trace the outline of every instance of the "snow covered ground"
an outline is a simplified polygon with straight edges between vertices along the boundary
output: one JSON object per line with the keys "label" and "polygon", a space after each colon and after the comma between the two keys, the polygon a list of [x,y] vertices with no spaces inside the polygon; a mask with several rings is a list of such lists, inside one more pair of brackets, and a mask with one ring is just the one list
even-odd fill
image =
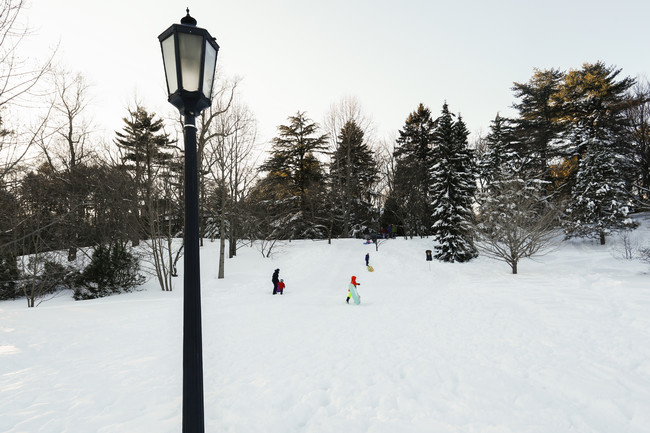
{"label": "snow covered ground", "polygon": [[[394,239],[381,244],[379,252],[358,240],[302,241],[283,244],[269,260],[254,248],[241,248],[237,258],[226,261],[226,280],[216,279],[218,243],[207,243],[202,253],[204,379],[206,431],[239,433],[268,432],[475,433],[647,432],[650,424],[650,265],[623,259],[613,237],[605,248],[590,241],[570,241],[546,256],[520,262],[519,275],[512,275],[506,264],[482,257],[464,265],[425,261],[425,249],[432,249],[432,241]],[[64,295],[28,310],[25,300],[0,302],[0,432],[158,432],[181,432],[182,282],[180,278],[173,293],[163,293],[150,280],[141,291],[99,300],[76,302]],[[357,275],[362,305],[345,304],[350,276]],[[287,285],[284,296],[272,296],[271,274],[276,267]],[[632,237],[650,247],[650,227],[647,219]],[[363,261],[367,251],[376,272],[367,272]]]}

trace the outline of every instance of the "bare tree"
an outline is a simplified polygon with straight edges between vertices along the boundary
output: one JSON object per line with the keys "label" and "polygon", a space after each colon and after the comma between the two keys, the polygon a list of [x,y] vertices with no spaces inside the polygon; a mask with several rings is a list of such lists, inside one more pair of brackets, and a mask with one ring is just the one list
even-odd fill
{"label": "bare tree", "polygon": [[70,280],[71,270],[61,263],[61,255],[55,252],[41,250],[42,245],[39,236],[39,232],[35,232],[34,237],[30,240],[34,243],[30,248],[35,249],[34,253],[28,256],[22,256],[19,261],[21,265],[21,277],[19,281],[21,287],[29,308],[37,307],[42,301],[46,300],[46,295],[53,295],[63,289],[72,287]]}
{"label": "bare tree", "polygon": [[638,206],[646,209],[650,208],[650,83],[646,78],[637,80],[634,86],[630,89],[629,103],[625,111],[631,138],[631,144],[634,160],[634,164],[637,169],[636,178],[632,181],[637,191],[636,195],[639,200]]}
{"label": "bare tree", "polygon": [[256,123],[249,109],[239,101],[235,101],[231,105],[229,110],[221,114],[213,125],[215,129],[212,140],[205,149],[205,158],[210,175],[219,195],[217,210],[218,227],[220,240],[219,271],[218,278],[224,278],[226,234],[230,239],[229,257],[233,257],[236,248],[239,214],[237,210],[242,199],[256,177],[253,156],[256,138]]}
{"label": "bare tree", "polygon": [[155,175],[157,179],[154,192],[151,196],[148,208],[150,212],[148,220],[150,225],[149,229],[151,236],[149,240],[145,241],[149,244],[152,255],[154,269],[159,285],[163,291],[173,291],[172,277],[176,276],[176,262],[180,256],[180,246],[175,248],[174,240],[179,234],[175,229],[177,225],[175,220],[174,203],[181,202],[179,190],[173,180],[176,174],[171,163],[157,168]]}
{"label": "bare tree", "polygon": [[[174,220],[175,216],[172,207],[172,203],[181,203],[184,199],[183,194],[182,175],[175,184],[173,165],[159,167],[156,172],[156,194],[149,199],[149,206],[151,213],[149,220],[149,230],[151,234],[150,247],[151,246],[153,267],[160,286],[164,291],[172,290],[172,277],[176,276],[176,264],[180,258],[184,247],[184,242],[177,246],[172,240],[182,234],[174,229]],[[230,110],[238,83],[236,79],[229,82],[220,81],[214,87],[213,99],[215,102],[207,109],[202,112],[199,121],[199,133],[197,139],[197,149],[200,203],[201,243],[206,230],[205,226],[206,180],[213,164],[211,146],[220,140],[223,132],[219,126],[220,121]],[[178,162],[178,174],[182,174],[183,163]]]}
{"label": "bare tree", "polygon": [[4,0],[0,5],[0,182],[9,170],[13,169],[26,154],[33,143],[33,134],[23,133],[21,124],[17,129],[10,127],[7,118],[7,107],[26,106],[35,102],[40,108],[43,94],[38,92],[37,85],[50,68],[51,63],[56,53],[56,48],[53,49],[50,57],[41,63],[34,63],[23,58],[20,53],[21,44],[30,33],[29,29],[21,25],[19,18],[25,5],[25,0]]}
{"label": "bare tree", "polygon": [[534,182],[527,182],[520,179],[509,179],[495,182],[490,188],[489,195],[483,196],[479,214],[476,225],[476,240],[479,251],[486,256],[505,262],[510,266],[513,274],[517,274],[519,261],[523,258],[527,258],[544,253],[556,246],[559,232],[558,227],[558,217],[559,213],[556,208],[544,199],[541,195],[542,187]]}
{"label": "bare tree", "polygon": [[[135,181],[121,160],[122,155],[114,148],[105,150],[105,159],[94,161],[93,165],[86,164],[80,167],[80,174],[89,186],[87,196],[84,200],[84,207],[87,211],[85,218],[90,230],[89,243],[95,246],[93,256],[99,251],[113,250],[119,252],[124,250],[133,230],[133,226],[138,224],[133,217],[133,207],[131,198],[136,187]],[[167,291],[172,290],[171,277],[174,273],[165,270],[172,269],[175,263],[168,258],[174,252],[169,246],[174,238],[179,236],[180,232],[176,229],[182,216],[178,216],[173,211],[179,201],[178,190],[171,179],[180,175],[173,172],[172,164],[156,165],[153,171],[157,179],[152,185],[153,192],[150,196],[148,220],[155,228],[148,231],[162,234],[145,241],[151,249],[138,249],[128,253],[137,255],[144,269],[157,277],[162,290]],[[87,249],[79,249],[83,253]],[[84,289],[80,293],[87,293]],[[87,253],[85,257],[91,258]]]}
{"label": "bare tree", "polygon": [[217,124],[219,118],[228,112],[235,97],[237,88],[239,84],[239,79],[225,80],[218,76],[213,87],[212,105],[202,112],[199,121],[199,130],[197,141],[198,176],[199,188],[199,204],[200,242],[202,247],[205,227],[206,180],[208,177],[210,161],[206,161],[206,147],[222,133]]}
{"label": "bare tree", "polygon": [[66,279],[67,269],[59,262],[61,255],[54,252],[59,248],[60,243],[59,228],[63,222],[66,207],[62,203],[62,180],[53,175],[47,166],[42,166],[42,170],[30,173],[20,180],[20,201],[17,211],[18,216],[21,221],[20,228],[20,236],[13,241],[19,245],[19,262],[21,270],[20,287],[28,303],[28,307],[36,307],[36,300],[60,288]]}
{"label": "bare tree", "polygon": [[[375,204],[378,214],[378,227],[381,231],[382,223],[386,209],[386,204],[391,192],[395,186],[394,178],[395,174],[395,167],[394,148],[396,139],[395,134],[379,141],[375,154],[379,176],[379,180],[375,188],[374,194]],[[378,249],[380,242],[378,242],[375,249]],[[392,235],[387,231],[387,236]]]}
{"label": "bare tree", "polygon": [[[284,245],[286,238],[290,240],[291,230],[292,214],[288,212],[289,206],[284,206],[276,207],[277,203],[270,203],[267,201],[262,201],[255,204],[255,211],[252,217],[255,225],[251,227],[254,234],[250,239],[257,239],[254,243],[264,258],[270,258],[275,247]],[[275,207],[279,212],[268,213],[269,207]]]}
{"label": "bare tree", "polygon": [[87,145],[91,132],[91,124],[86,115],[89,102],[89,88],[84,77],[80,74],[74,74],[65,70],[54,70],[51,75],[54,91],[51,97],[51,115],[43,132],[39,138],[38,144],[51,169],[62,177],[65,181],[69,198],[69,225],[67,223],[66,238],[70,245],[68,249],[68,261],[76,260],[77,250],[80,245],[80,232],[84,218],[83,191],[85,182],[79,168],[90,154]]}
{"label": "bare tree", "polygon": [[33,64],[25,59],[20,54],[20,46],[23,40],[29,35],[30,31],[27,27],[22,26],[19,20],[22,11],[25,7],[26,0],[4,0],[0,6],[0,110],[10,103],[20,100],[29,95],[36,89],[37,84],[48,70],[56,52],[56,48],[53,49],[50,57],[40,64]]}
{"label": "bare tree", "polygon": [[173,288],[172,277],[176,276],[176,264],[183,246],[173,241],[182,234],[182,192],[183,165],[180,159],[180,149],[166,131],[163,120],[148,111],[135,99],[133,105],[128,108],[129,117],[123,119],[125,123],[123,132],[116,132],[116,144],[121,154],[119,165],[129,172],[133,188],[130,195],[125,194],[124,198],[128,197],[130,211],[125,208],[125,213],[131,215],[132,225],[136,227],[129,230],[129,236],[134,243],[144,241],[148,248],[144,261],[152,268],[146,269],[156,276],[161,290],[170,292]]}

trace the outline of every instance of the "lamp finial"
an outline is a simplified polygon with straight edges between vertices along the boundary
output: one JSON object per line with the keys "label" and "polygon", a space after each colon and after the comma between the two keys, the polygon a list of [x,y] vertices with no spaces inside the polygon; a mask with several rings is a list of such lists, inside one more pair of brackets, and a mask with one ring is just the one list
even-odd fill
{"label": "lamp finial", "polygon": [[196,26],[197,22],[194,18],[189,15],[189,8],[186,8],[187,15],[181,19],[181,24],[187,25]]}

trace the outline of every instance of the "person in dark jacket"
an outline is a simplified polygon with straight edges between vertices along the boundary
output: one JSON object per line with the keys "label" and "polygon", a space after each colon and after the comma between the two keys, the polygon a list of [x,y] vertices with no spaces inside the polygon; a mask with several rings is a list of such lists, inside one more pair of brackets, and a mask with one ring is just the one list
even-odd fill
{"label": "person in dark jacket", "polygon": [[367,253],[365,257],[366,268],[367,267],[369,266],[369,253]]}
{"label": "person in dark jacket", "polygon": [[273,295],[275,295],[277,293],[279,280],[279,269],[275,269],[275,270],[272,277],[273,287]]}

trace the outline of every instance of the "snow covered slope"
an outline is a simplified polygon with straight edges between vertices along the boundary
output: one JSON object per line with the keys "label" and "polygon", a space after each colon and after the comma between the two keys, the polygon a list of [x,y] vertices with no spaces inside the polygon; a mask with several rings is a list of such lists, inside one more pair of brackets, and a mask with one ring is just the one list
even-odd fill
{"label": "snow covered slope", "polygon": [[[254,248],[240,248],[237,258],[226,261],[226,280],[216,279],[218,243],[208,243],[202,250],[203,339],[206,431],[239,433],[280,432],[464,433],[485,432],[539,433],[648,432],[650,415],[650,265],[619,258],[614,237],[605,248],[588,241],[571,241],[547,256],[521,262],[518,275],[511,275],[506,264],[483,258],[462,265],[425,261],[425,250],[433,247],[431,240],[389,240],[378,251],[358,240],[300,241],[285,244],[268,260]],[[24,301],[0,302],[0,432],[179,432],[181,423],[181,328],[182,278],[173,293],[162,293],[151,280],[142,291],[99,300],[76,302],[65,295],[28,310]],[[346,304],[347,286],[353,274],[360,283],[361,305]],[[287,285],[284,295],[272,296],[271,274],[276,267]],[[650,241],[647,222],[633,234],[641,242]],[[364,256],[368,251],[375,273],[365,270]]]}

